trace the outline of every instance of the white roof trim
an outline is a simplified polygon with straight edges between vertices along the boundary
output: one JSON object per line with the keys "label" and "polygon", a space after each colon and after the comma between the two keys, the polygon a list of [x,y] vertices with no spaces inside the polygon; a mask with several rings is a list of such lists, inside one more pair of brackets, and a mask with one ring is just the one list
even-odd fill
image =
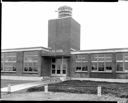
{"label": "white roof trim", "polygon": [[76,51],[78,50],[72,48],[69,50]]}
{"label": "white roof trim", "polygon": [[121,50],[107,50],[95,51],[97,50],[93,51],[95,50],[90,51],[92,50],[88,51],[72,51],[71,54],[81,54],[88,53],[86,54],[95,53],[107,53],[112,52],[110,53],[117,52],[128,52],[128,49],[121,49],[123,50],[119,49]]}
{"label": "white roof trim", "polygon": [[48,52],[50,50],[43,48],[18,48],[16,49],[3,49],[2,52],[11,52],[24,51],[30,51],[39,50],[43,50]]}

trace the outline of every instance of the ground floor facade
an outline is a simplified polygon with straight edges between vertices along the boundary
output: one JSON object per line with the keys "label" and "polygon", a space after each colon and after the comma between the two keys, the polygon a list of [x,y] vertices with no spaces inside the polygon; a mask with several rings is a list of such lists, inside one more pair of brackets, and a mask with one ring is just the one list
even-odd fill
{"label": "ground floor facade", "polygon": [[72,51],[68,54],[60,53],[51,53],[51,51],[45,48],[30,48],[28,49],[24,49],[8,50],[4,50],[2,51],[1,60],[1,75],[21,76],[50,77],[60,77],[79,78],[109,78],[128,79],[128,49],[120,49],[102,50],[78,51]]}

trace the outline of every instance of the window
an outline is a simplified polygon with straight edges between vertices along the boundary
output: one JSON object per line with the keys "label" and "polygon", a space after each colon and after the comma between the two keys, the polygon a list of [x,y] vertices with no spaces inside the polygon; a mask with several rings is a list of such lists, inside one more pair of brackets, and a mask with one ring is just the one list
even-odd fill
{"label": "window", "polygon": [[76,71],[81,71],[81,63],[76,63]]}
{"label": "window", "polygon": [[87,72],[88,70],[88,55],[76,55],[76,62],[75,60],[76,64],[76,72]]}
{"label": "window", "polygon": [[57,66],[57,74],[60,74],[61,68],[59,64]]}
{"label": "window", "polygon": [[38,52],[24,52],[24,66],[23,70],[24,72],[33,73],[37,73],[38,71],[38,65],[39,67],[38,62]]}
{"label": "window", "polygon": [[106,69],[105,67],[106,71],[111,71],[112,69],[112,62],[106,62]]}
{"label": "window", "polygon": [[117,62],[117,71],[123,71],[123,62]]}
{"label": "window", "polygon": [[97,63],[96,62],[92,62],[92,71],[97,71]]}
{"label": "window", "polygon": [[16,72],[16,53],[3,53],[1,59],[2,60],[1,63],[1,71],[12,72]]}
{"label": "window", "polygon": [[66,74],[66,70],[67,66],[66,64],[63,64],[63,72],[62,70],[63,74]]}
{"label": "window", "polygon": [[105,71],[104,68],[104,62],[99,62],[98,69],[98,71]]}
{"label": "window", "polygon": [[94,71],[112,71],[112,54],[95,54],[91,55],[91,70]]}
{"label": "window", "polygon": [[128,71],[128,62],[125,62],[125,71]]}
{"label": "window", "polygon": [[124,71],[128,72],[128,53],[119,53],[117,54],[116,55],[116,61],[117,71]]}

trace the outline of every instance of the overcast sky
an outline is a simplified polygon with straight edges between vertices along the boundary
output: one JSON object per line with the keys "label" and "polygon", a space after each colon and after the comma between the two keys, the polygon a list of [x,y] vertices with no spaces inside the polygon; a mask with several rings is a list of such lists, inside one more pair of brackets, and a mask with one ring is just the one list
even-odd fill
{"label": "overcast sky", "polygon": [[12,48],[33,47],[40,46],[44,47],[48,47],[48,20],[58,18],[58,13],[54,11],[56,10],[61,6],[65,5],[69,6],[73,8],[73,18],[81,24],[81,50],[93,49],[97,49],[118,48],[128,48],[128,2],[122,2],[118,2],[110,3],[112,2],[105,3],[97,2],[6,2],[8,3],[3,2],[2,5],[2,49]]}

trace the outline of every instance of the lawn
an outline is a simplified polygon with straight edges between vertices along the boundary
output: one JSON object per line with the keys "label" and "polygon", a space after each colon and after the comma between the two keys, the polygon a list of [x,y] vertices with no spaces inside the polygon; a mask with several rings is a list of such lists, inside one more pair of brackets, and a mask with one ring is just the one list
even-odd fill
{"label": "lawn", "polygon": [[29,81],[17,80],[10,80],[2,79],[1,82],[1,89],[3,87],[7,87],[9,83],[10,84],[13,85],[26,83],[32,82],[34,81]]}
{"label": "lawn", "polygon": [[[67,80],[69,81],[60,82],[62,83],[51,84],[47,85],[49,86],[49,91],[56,92],[62,92],[77,93],[82,93],[93,94],[97,94],[97,86],[100,85],[102,86],[102,94],[109,94],[113,95],[117,97],[124,98],[128,98],[128,83],[116,83],[102,82],[88,81],[72,80]],[[42,91],[44,91],[44,86],[37,86],[39,87],[34,87],[27,89],[27,92]]]}

